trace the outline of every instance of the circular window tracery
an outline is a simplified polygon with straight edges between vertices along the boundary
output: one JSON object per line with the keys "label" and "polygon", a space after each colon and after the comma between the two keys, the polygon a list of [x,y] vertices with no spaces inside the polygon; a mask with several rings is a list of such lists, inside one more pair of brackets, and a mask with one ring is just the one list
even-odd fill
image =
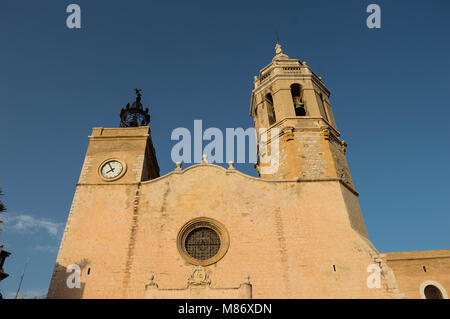
{"label": "circular window tracery", "polygon": [[180,254],[191,264],[204,266],[212,264],[220,260],[225,254],[229,245],[229,239],[227,231],[222,224],[217,221],[210,218],[202,217],[190,221],[183,226],[179,232],[178,237],[177,244]]}
{"label": "circular window tracery", "polygon": [[215,256],[219,250],[220,246],[220,240],[219,236],[213,229],[206,227],[200,227],[193,230],[186,236],[185,245],[186,250],[188,254],[192,257],[196,259],[202,260],[206,260],[211,258]]}

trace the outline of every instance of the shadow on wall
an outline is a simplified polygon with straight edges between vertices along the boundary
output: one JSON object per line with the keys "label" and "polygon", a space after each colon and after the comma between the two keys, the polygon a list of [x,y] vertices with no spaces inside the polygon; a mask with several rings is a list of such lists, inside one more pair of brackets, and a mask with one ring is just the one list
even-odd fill
{"label": "shadow on wall", "polygon": [[[86,269],[89,264],[89,260],[83,259],[81,262],[73,264],[78,266],[80,270],[80,274],[78,277],[75,272],[75,267],[66,267],[57,263],[55,265],[47,296],[47,299],[79,299],[83,298],[84,291],[86,283],[81,281],[81,274],[86,273]],[[75,284],[78,279],[80,283],[78,288]]]}

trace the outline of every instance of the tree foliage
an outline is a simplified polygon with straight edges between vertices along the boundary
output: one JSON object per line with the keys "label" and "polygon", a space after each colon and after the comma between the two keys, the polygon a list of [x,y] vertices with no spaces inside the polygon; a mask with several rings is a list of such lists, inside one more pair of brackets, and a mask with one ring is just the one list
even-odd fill
{"label": "tree foliage", "polygon": [[[2,202],[1,201],[0,199],[0,212],[2,212],[6,210],[6,208]],[[0,191],[0,196],[4,195],[3,194],[1,188]]]}

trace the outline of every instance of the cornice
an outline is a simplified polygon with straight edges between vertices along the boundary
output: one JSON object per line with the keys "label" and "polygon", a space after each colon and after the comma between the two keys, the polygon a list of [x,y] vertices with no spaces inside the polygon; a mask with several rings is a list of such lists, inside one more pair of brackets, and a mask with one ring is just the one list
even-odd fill
{"label": "cornice", "polygon": [[234,168],[228,169],[218,165],[206,163],[202,163],[196,164],[190,166],[185,169],[180,169],[176,168],[175,170],[157,178],[151,180],[139,182],[143,185],[155,183],[168,178],[172,175],[172,177],[182,175],[189,171],[193,170],[209,168],[213,168],[218,170],[228,175],[237,175],[248,180],[263,183],[300,183],[323,182],[339,182],[350,191],[357,196],[359,196],[358,192],[352,187],[346,183],[340,178],[322,178],[312,179],[304,178],[282,179],[267,179],[255,177],[246,174],[239,171]]}

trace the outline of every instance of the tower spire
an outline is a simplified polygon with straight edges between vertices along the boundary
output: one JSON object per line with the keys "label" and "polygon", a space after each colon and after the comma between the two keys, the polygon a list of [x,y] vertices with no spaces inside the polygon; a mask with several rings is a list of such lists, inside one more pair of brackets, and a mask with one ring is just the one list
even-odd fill
{"label": "tower spire", "polygon": [[279,55],[283,53],[282,50],[281,44],[280,44],[278,32],[277,28],[275,28],[276,43],[275,47],[275,51],[276,55]]}

